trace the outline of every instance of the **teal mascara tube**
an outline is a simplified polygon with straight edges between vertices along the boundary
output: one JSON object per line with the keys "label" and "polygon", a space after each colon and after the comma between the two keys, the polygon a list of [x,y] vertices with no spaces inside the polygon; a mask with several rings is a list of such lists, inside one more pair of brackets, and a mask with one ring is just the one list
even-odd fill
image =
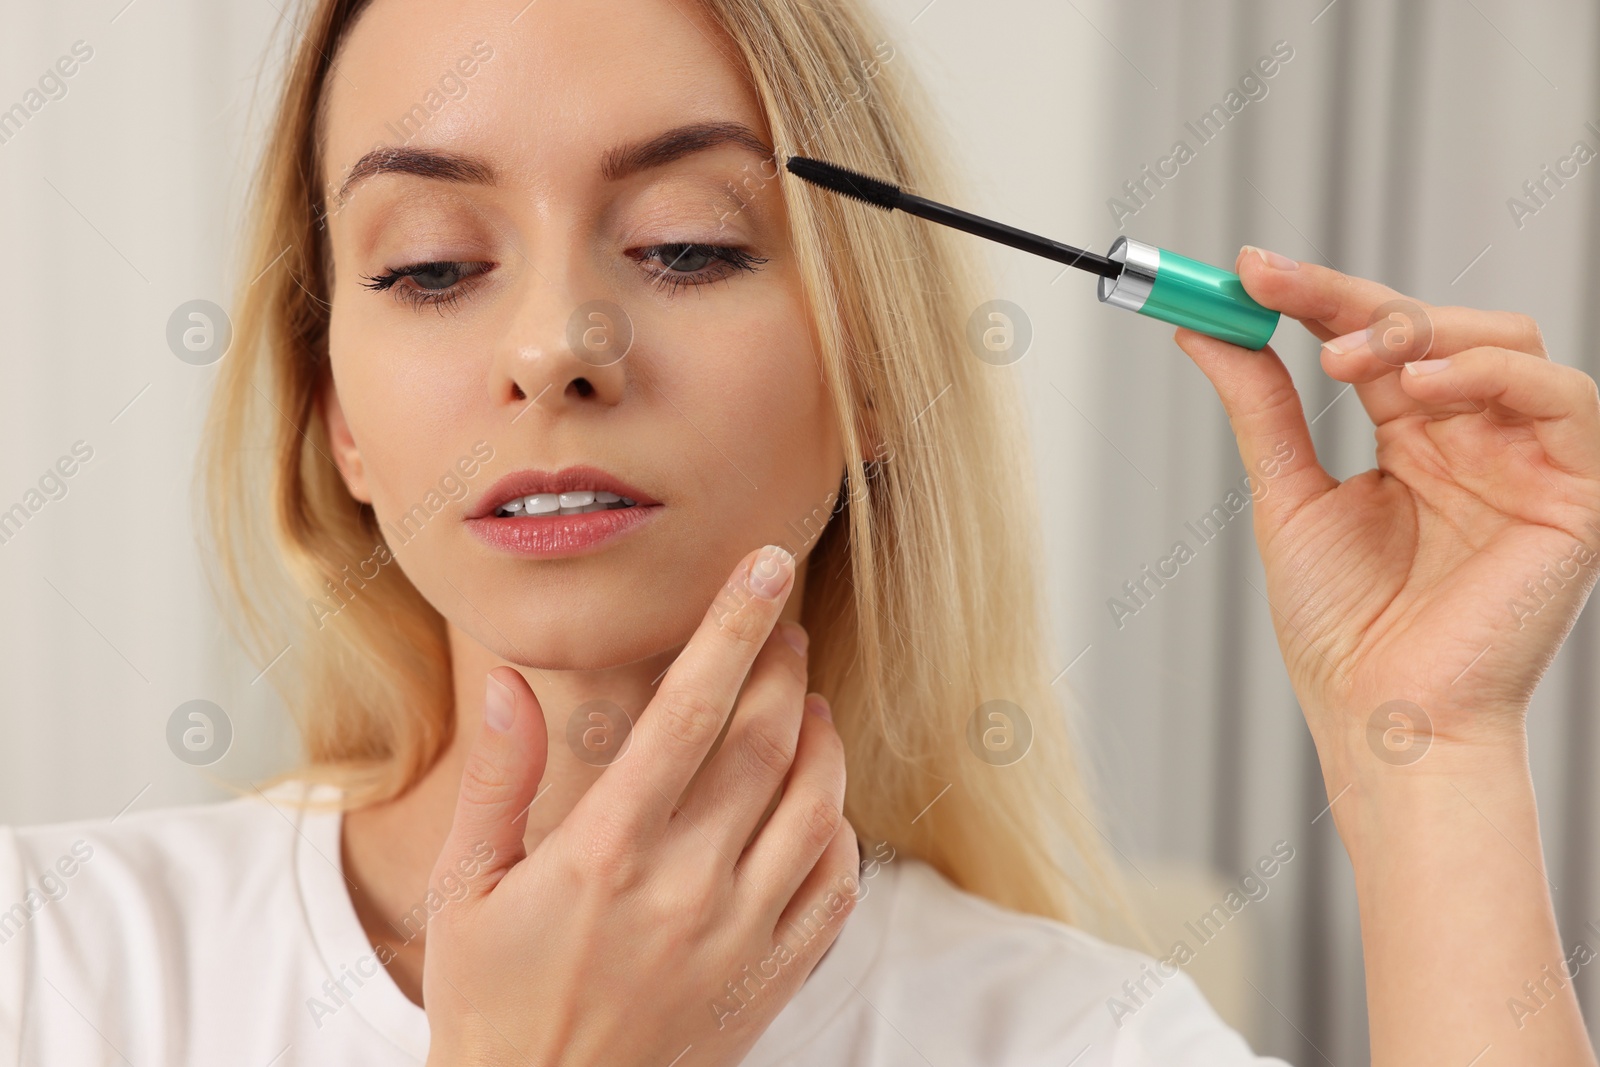
{"label": "teal mascara tube", "polygon": [[1237,275],[1157,247],[1123,237],[1117,237],[1105,257],[911,194],[894,184],[819,160],[791,155],[785,166],[794,175],[831,191],[888,210],[899,210],[1099,275],[1099,300],[1256,351],[1266,346],[1281,317],[1249,297]]}
{"label": "teal mascara tube", "polygon": [[1248,295],[1237,275],[1140,241],[1118,236],[1106,257],[1124,267],[1116,277],[1100,276],[1097,293],[1100,301],[1255,350],[1263,348],[1274,334],[1281,313],[1263,307]]}

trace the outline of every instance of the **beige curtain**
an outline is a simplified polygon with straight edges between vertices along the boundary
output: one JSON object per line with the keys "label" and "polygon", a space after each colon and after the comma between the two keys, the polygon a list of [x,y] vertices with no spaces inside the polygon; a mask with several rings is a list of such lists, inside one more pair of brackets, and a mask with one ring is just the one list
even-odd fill
{"label": "beige curtain", "polygon": [[[201,416],[216,368],[179,360],[166,337],[174,311],[196,299],[227,304],[238,208],[259,134],[247,133],[251,87],[279,16],[272,4],[98,0],[89,4],[6,4],[0,48],[0,242],[8,268],[0,340],[0,705],[0,820],[16,824],[90,817],[226,796],[218,779],[249,780],[277,767],[293,742],[261,669],[233,648],[211,606],[190,518],[190,484]],[[195,699],[223,708],[233,731],[227,754],[206,767],[175,759],[166,734],[175,710]]]}

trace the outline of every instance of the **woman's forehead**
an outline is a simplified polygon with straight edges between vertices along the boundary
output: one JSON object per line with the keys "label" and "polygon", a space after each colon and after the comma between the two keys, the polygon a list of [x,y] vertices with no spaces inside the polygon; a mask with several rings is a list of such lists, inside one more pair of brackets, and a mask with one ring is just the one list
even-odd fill
{"label": "woman's forehead", "polygon": [[616,146],[641,142],[673,128],[696,123],[738,123],[750,129],[759,142],[767,142],[764,118],[726,37],[692,4],[677,0],[503,0],[444,7],[415,0],[376,0],[346,35],[327,85],[324,179],[331,194],[376,146],[413,146],[495,158],[508,176],[559,178],[564,170],[579,181],[599,170]]}

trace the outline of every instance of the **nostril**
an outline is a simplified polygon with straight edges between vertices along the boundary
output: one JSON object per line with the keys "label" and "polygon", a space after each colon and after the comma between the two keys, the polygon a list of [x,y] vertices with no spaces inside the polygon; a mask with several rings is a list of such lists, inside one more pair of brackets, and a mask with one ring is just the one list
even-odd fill
{"label": "nostril", "polygon": [[575,389],[580,397],[586,398],[595,392],[594,386],[585,378],[574,379],[569,388]]}
{"label": "nostril", "polygon": [[521,401],[520,400],[526,399],[526,395],[518,383],[513,382],[514,399]]}

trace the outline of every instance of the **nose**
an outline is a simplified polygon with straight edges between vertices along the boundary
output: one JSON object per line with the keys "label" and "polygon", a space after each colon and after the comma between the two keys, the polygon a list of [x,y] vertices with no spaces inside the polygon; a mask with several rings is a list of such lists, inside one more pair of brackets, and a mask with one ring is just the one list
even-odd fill
{"label": "nose", "polygon": [[492,402],[501,405],[514,405],[519,412],[534,403],[553,412],[563,407],[613,406],[621,401],[626,383],[628,353],[633,341],[631,319],[623,308],[603,297],[583,299],[573,292],[573,287],[535,276],[524,299],[519,302],[509,327],[497,349],[490,384]]}

